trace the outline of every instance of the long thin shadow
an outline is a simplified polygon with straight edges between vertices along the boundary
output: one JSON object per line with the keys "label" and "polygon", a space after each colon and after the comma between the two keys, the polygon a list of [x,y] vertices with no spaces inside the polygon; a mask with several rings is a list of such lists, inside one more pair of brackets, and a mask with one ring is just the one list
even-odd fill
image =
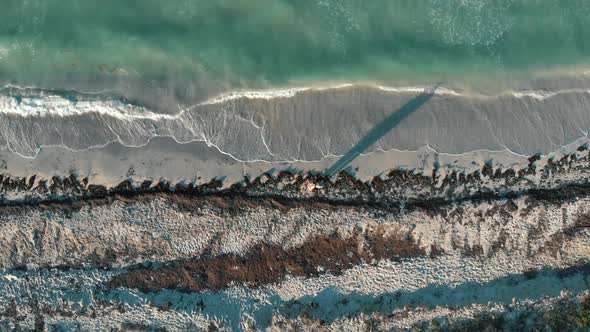
{"label": "long thin shadow", "polygon": [[[146,293],[127,288],[122,288],[111,290],[104,289],[96,292],[98,299],[114,303],[120,302],[135,305],[149,303],[159,308],[165,307],[169,310],[192,313],[196,312],[228,322],[234,331],[241,331],[240,325],[245,313],[254,318],[255,329],[264,330],[269,327],[275,314],[294,320],[303,315],[310,318],[324,321],[329,324],[343,318],[389,314],[400,308],[417,307],[432,309],[439,307],[449,307],[458,309],[493,303],[500,305],[511,303],[515,300],[522,301],[536,301],[548,297],[557,297],[566,290],[574,296],[587,291],[590,278],[590,264],[582,264],[565,268],[553,267],[546,267],[521,273],[508,274],[485,282],[471,281],[464,281],[456,285],[435,283],[420,288],[378,293],[362,293],[342,291],[334,288],[326,288],[318,293],[289,300],[285,300],[277,294],[270,295],[265,302],[261,303],[250,296],[237,297],[228,291],[184,293],[173,290],[163,290]],[[15,274],[20,278],[31,276],[51,276],[54,272],[50,270],[29,270],[11,271],[0,273],[0,278],[5,274]],[[80,296],[80,290],[68,290],[63,296]],[[0,282],[0,291],[10,287],[12,282]],[[72,270],[76,273],[85,273],[84,270]],[[114,272],[121,271],[115,268]]]}
{"label": "long thin shadow", "polygon": [[322,174],[326,177],[330,178],[344,169],[365,150],[384,136],[408,116],[420,108],[429,100],[434,96],[436,87],[428,92],[423,93],[414,98],[402,106],[398,111],[394,112],[378,124],[366,135],[350,150]]}

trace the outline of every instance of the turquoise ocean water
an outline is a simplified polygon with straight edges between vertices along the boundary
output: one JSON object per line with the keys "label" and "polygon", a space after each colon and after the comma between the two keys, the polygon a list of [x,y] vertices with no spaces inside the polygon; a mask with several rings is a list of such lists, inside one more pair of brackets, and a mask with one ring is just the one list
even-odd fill
{"label": "turquoise ocean water", "polygon": [[161,89],[178,90],[180,94],[198,94],[188,90],[252,88],[326,81],[398,81],[421,82],[446,81],[459,76],[484,77],[498,73],[549,70],[561,66],[585,65],[590,58],[590,0],[240,0],[83,0],[3,0],[0,15],[0,82],[21,85],[94,89],[107,88],[115,82],[125,82],[120,86],[139,84]]}

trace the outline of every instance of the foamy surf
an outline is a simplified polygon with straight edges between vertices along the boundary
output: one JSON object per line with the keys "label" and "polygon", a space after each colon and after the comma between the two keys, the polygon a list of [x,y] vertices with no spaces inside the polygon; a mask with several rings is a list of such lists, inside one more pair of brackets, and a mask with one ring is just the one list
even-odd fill
{"label": "foamy surf", "polygon": [[[49,90],[41,90],[37,88],[6,85],[5,88],[15,89],[22,92],[22,94],[0,94],[0,113],[22,116],[58,116],[65,117],[91,113],[116,117],[120,119],[131,120],[135,119],[170,120],[178,119],[185,109],[206,105],[217,105],[242,99],[249,100],[266,100],[292,98],[303,92],[317,92],[334,91],[345,88],[363,87],[374,88],[386,92],[396,94],[416,94],[430,91],[433,86],[388,86],[345,83],[335,85],[298,87],[279,89],[237,91],[223,93],[192,106],[179,106],[180,112],[176,114],[165,114],[153,111],[145,107],[136,105],[119,100],[109,98],[108,91],[98,92],[80,92],[78,100],[73,101]],[[572,93],[590,93],[590,90],[580,89],[567,89],[554,91],[540,90],[529,90],[507,91],[491,95],[472,93],[464,93],[442,86],[437,86],[432,92],[436,95],[469,98],[496,98],[510,96],[519,99],[531,98],[538,100],[544,100],[561,94]],[[30,91],[43,91],[36,95],[32,95]],[[86,97],[93,96],[92,100]]]}
{"label": "foamy surf", "polygon": [[0,95],[0,113],[25,117],[44,117],[48,116],[65,117],[70,117],[93,113],[130,121],[138,119],[149,119],[153,120],[174,119],[178,117],[170,115],[152,112],[143,107],[123,103],[115,100],[87,101],[82,100],[74,102],[60,96],[55,95],[51,95],[40,97],[20,97],[18,98]]}
{"label": "foamy surf", "polygon": [[403,93],[416,93],[431,92],[437,95],[463,96],[463,94],[451,89],[440,86],[415,86],[399,87],[381,86],[377,86],[378,89],[384,91],[388,92]]}
{"label": "foamy surf", "polygon": [[256,90],[244,91],[235,91],[224,93],[200,103],[199,105],[207,105],[224,103],[225,102],[240,99],[259,99],[268,100],[276,98],[291,98],[302,92],[311,91],[316,91],[335,90],[355,86],[351,83],[345,83],[331,86],[297,87],[281,89]]}

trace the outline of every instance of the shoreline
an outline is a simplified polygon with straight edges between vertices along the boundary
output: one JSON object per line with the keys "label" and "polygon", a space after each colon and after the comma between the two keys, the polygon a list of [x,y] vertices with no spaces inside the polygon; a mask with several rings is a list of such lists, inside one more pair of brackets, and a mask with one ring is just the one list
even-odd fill
{"label": "shoreline", "polygon": [[[87,185],[99,185],[109,188],[113,188],[131,179],[131,186],[139,186],[147,180],[155,185],[162,181],[171,185],[195,186],[205,185],[211,181],[219,181],[219,189],[224,190],[241,183],[246,179],[252,180],[276,177],[285,172],[298,176],[319,175],[338,160],[339,156],[330,156],[317,161],[272,162],[258,161],[240,162],[203,142],[176,143],[171,137],[156,137],[141,147],[126,147],[116,142],[111,142],[101,148],[92,148],[86,151],[74,152],[61,147],[44,147],[36,158],[29,159],[4,151],[0,151],[1,173],[4,177],[29,179],[34,175],[36,184],[43,180],[48,181],[54,177],[67,178],[73,174],[88,181]],[[501,151],[478,150],[459,154],[440,153],[427,146],[415,151],[389,150],[362,154],[342,171],[359,182],[370,182],[377,178],[385,179],[387,174],[393,171],[408,172],[417,176],[431,177],[436,173],[436,187],[441,186],[445,178],[452,174],[470,175],[487,168],[493,173],[510,171],[518,173],[531,167],[531,160],[535,160],[537,172],[526,176],[527,181],[538,182],[544,167],[553,162],[575,154],[577,158],[584,158],[590,138],[585,137],[546,155],[525,156],[507,150]]]}
{"label": "shoreline", "polygon": [[[329,92],[347,89],[351,90],[374,89],[389,93],[421,93],[436,86],[434,93],[441,96],[445,95],[473,99],[477,98],[486,99],[505,97],[524,98],[532,98],[542,100],[561,94],[570,93],[590,93],[590,69],[581,75],[573,75],[565,78],[577,78],[588,79],[588,84],[575,88],[552,89],[530,88],[524,84],[522,88],[505,86],[498,84],[498,91],[491,90],[489,94],[478,90],[472,86],[462,84],[444,83],[438,84],[434,83],[409,85],[403,83],[386,85],[382,82],[358,81],[347,81],[318,83],[310,82],[306,85],[299,84],[255,89],[237,89],[220,92],[194,104],[184,105],[178,105],[180,113],[165,113],[161,116],[173,117],[181,115],[184,110],[200,106],[218,104],[241,99],[266,100],[295,97],[299,94],[305,93]],[[160,113],[149,110],[149,108],[125,99],[122,95],[114,90],[92,91],[79,91],[71,89],[50,89],[33,86],[23,86],[8,84],[0,88],[0,97],[11,98],[28,98],[36,100],[45,98],[50,99],[56,99],[61,98],[63,103],[92,102],[100,103],[109,102],[116,102],[126,105],[136,107],[155,114]],[[0,113],[7,113],[4,106],[0,105]],[[16,93],[12,91],[20,91],[23,93]],[[19,113],[13,110],[14,115]],[[557,75],[555,79],[562,78]],[[9,91],[8,95],[5,91]]]}

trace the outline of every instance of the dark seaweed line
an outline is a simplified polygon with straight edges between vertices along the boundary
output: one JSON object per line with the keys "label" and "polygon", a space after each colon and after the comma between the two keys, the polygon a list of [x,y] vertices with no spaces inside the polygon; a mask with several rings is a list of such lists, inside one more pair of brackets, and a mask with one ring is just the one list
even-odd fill
{"label": "dark seaweed line", "polygon": [[372,200],[366,198],[346,199],[332,199],[325,197],[291,197],[275,194],[249,194],[241,190],[233,188],[218,190],[208,190],[180,191],[164,186],[146,189],[131,189],[126,186],[118,186],[105,191],[95,192],[89,191],[79,196],[57,196],[41,199],[31,198],[19,200],[0,199],[0,208],[31,207],[57,208],[62,207],[79,208],[85,204],[100,205],[108,204],[120,200],[129,202],[154,199],[158,195],[165,195],[169,198],[177,197],[198,200],[213,198],[232,200],[243,200],[248,203],[272,206],[280,208],[271,203],[277,203],[287,208],[310,206],[314,204],[320,204],[326,207],[337,208],[355,208],[397,213],[404,211],[425,210],[435,212],[444,207],[468,202],[477,203],[516,199],[523,197],[554,204],[573,199],[590,196],[590,182],[586,180],[582,182],[574,182],[565,184],[552,188],[534,188],[516,191],[512,190],[504,191],[480,191],[472,195],[449,199],[440,197],[419,199],[411,198],[406,200],[386,201],[376,198]]}

